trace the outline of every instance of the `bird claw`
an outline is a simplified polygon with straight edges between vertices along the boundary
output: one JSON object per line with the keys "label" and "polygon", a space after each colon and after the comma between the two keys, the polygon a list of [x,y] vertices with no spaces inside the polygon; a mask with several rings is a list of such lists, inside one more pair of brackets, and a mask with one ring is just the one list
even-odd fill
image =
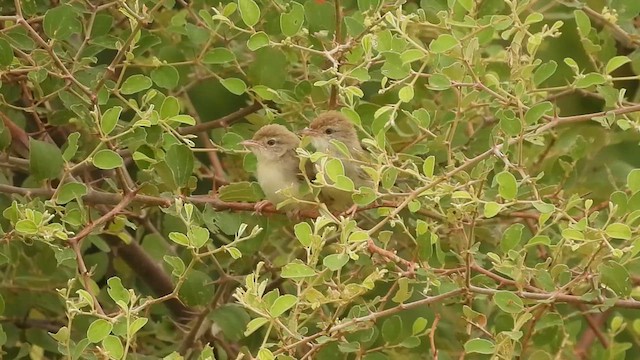
{"label": "bird claw", "polygon": [[262,211],[267,207],[273,204],[270,201],[266,200],[262,200],[254,205],[254,213],[258,215],[262,215]]}
{"label": "bird claw", "polygon": [[296,208],[297,209],[293,209],[286,212],[287,217],[296,221],[300,221],[302,218],[302,209]]}
{"label": "bird claw", "polygon": [[353,205],[343,212],[342,213],[341,215],[344,215],[350,217],[354,217],[358,210],[358,206],[357,204],[353,204]]}

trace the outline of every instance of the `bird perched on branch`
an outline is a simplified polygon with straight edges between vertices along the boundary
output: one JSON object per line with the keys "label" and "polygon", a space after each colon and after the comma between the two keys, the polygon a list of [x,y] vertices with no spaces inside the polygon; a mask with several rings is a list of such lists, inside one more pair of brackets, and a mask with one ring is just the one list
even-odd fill
{"label": "bird perched on branch", "polygon": [[[356,189],[362,186],[373,186],[372,181],[362,169],[358,162],[367,159],[366,152],[362,147],[358,138],[355,126],[343,115],[339,112],[335,111],[328,111],[315,118],[301,133],[302,134],[310,137],[312,145],[317,151],[325,153],[341,160],[344,170],[344,175],[352,180]],[[350,213],[356,210],[357,206],[355,206],[349,193],[345,191],[331,187],[324,187],[322,191],[328,206],[332,211],[346,211]],[[335,144],[334,139],[344,144],[352,157],[347,157]]]}
{"label": "bird perched on branch", "polygon": [[[257,170],[256,177],[267,199],[257,203],[255,208],[258,213],[270,204],[276,205],[292,197],[299,199],[305,195],[302,188],[306,182],[300,170],[300,161],[296,151],[300,141],[298,137],[284,126],[276,124],[270,124],[262,127],[256,132],[251,140],[240,142],[257,156]],[[300,203],[286,204],[284,208],[289,215],[294,215],[307,207]],[[312,169],[306,169],[307,176],[313,177]]]}

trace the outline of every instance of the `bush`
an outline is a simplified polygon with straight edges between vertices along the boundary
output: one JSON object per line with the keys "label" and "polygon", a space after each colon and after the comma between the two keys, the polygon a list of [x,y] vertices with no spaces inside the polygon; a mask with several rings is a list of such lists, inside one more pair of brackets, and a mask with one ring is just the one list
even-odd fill
{"label": "bush", "polygon": [[[0,199],[3,240],[0,246],[0,344],[6,358],[139,359],[233,359],[239,356],[262,359],[378,359],[423,358],[622,359],[640,351],[638,272],[640,268],[640,135],[640,37],[638,0],[572,1],[488,0],[358,1],[241,0],[222,3],[202,0],[52,1],[2,1],[0,40],[0,150]],[[266,123],[280,123],[298,132],[320,113],[337,108],[356,126],[369,154],[366,171],[376,185],[350,191],[358,208],[353,215],[329,213],[321,202],[298,221],[271,205],[259,216],[252,211],[263,195],[253,176],[257,159],[239,144]],[[313,187],[340,187],[341,166],[324,169],[330,180]],[[333,155],[316,153],[303,142],[300,157],[320,164]]]}

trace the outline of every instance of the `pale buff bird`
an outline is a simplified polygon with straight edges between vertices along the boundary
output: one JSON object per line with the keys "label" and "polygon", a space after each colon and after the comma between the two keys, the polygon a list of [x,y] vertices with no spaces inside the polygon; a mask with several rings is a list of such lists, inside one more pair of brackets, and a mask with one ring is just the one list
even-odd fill
{"label": "pale buff bird", "polygon": [[[350,159],[337,149],[335,145],[330,142],[333,140],[337,140],[343,143],[347,148],[354,159],[361,160],[367,158],[366,153],[359,141],[355,127],[346,117],[339,112],[335,111],[328,111],[315,118],[301,133],[310,137],[312,145],[317,151],[325,153],[340,159],[343,164],[345,176],[351,179],[357,189],[361,186],[373,186],[372,181],[361,168],[357,162]],[[354,212],[357,208],[353,203],[352,199],[349,193],[332,187],[326,187],[321,191],[330,210],[350,213]]]}
{"label": "pale buff bird", "polygon": [[[258,213],[270,204],[275,205],[291,197],[299,199],[303,196],[302,189],[305,180],[300,170],[300,160],[296,153],[296,149],[300,142],[299,138],[285,127],[277,124],[270,124],[262,127],[255,133],[252,139],[240,143],[252,151],[257,156],[257,170],[256,177],[267,199],[256,204],[255,208]],[[308,207],[299,203],[285,205],[284,208],[290,216]],[[307,171],[308,176],[313,176],[312,171]]]}

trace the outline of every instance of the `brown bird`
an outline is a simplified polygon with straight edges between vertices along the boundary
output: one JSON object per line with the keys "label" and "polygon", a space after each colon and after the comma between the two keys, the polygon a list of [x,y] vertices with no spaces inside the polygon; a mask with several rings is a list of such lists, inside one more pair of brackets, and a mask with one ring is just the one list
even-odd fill
{"label": "brown bird", "polygon": [[[257,156],[257,170],[256,177],[267,199],[256,204],[255,208],[258,213],[270,204],[276,205],[291,197],[299,199],[303,197],[308,200],[303,191],[302,186],[306,182],[300,170],[300,161],[296,151],[300,141],[298,137],[284,126],[276,124],[271,124],[262,127],[256,132],[251,140],[240,142]],[[284,205],[288,215],[294,215],[306,207],[301,203]],[[313,176],[309,171],[307,176]]]}
{"label": "brown bird", "polygon": [[[311,138],[311,142],[316,151],[322,152],[340,159],[343,165],[345,176],[351,179],[357,189],[361,186],[373,186],[372,181],[362,169],[356,160],[362,160],[366,159],[366,152],[362,147],[358,138],[356,130],[353,124],[343,115],[339,112],[335,111],[328,111],[315,118],[301,133]],[[324,187],[322,191],[328,206],[333,211],[345,211],[352,214],[357,208],[353,203],[352,199],[349,193],[332,187]],[[348,158],[330,141],[335,140],[342,142],[348,149],[353,159]]]}

